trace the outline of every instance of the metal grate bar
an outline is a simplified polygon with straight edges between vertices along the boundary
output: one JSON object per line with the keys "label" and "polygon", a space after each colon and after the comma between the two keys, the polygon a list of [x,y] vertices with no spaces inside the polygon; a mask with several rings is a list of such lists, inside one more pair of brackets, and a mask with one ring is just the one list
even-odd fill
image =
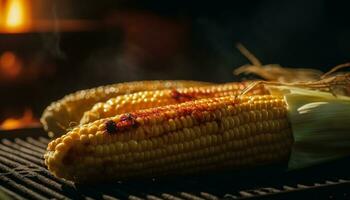
{"label": "metal grate bar", "polygon": [[42,187],[39,185],[45,185],[45,187],[49,187],[57,192],[62,193],[69,194],[74,197],[76,198],[80,196],[82,196],[77,194],[75,188],[69,186],[61,183],[59,183],[53,179],[48,178],[38,173],[44,172],[39,169],[33,166],[22,166],[20,163],[6,159],[7,158],[0,157],[0,162],[12,167],[18,171],[20,169],[22,173],[20,174],[24,173],[25,175],[24,176],[35,179],[35,180],[40,182],[38,186],[38,187]]}
{"label": "metal grate bar", "polygon": [[47,145],[50,141],[50,139],[43,137],[38,137],[38,141],[39,141],[47,146]]}
{"label": "metal grate bar", "polygon": [[131,200],[144,200],[144,199],[133,195],[129,195],[128,199]]}
{"label": "metal grate bar", "polygon": [[283,185],[283,189],[287,191],[290,191],[296,189],[290,186],[285,185],[284,187]]}
{"label": "metal grate bar", "polygon": [[[182,182],[175,184],[175,186],[177,191],[184,191],[178,193],[180,197],[185,198],[183,199],[194,200],[206,200],[202,197],[200,197],[200,192],[198,191],[203,191],[203,187],[200,186],[197,181],[187,180],[186,181],[187,183],[185,187],[180,183]],[[189,193],[188,191],[190,188],[191,192]]]}
{"label": "metal grate bar", "polygon": [[[189,180],[190,183],[194,185],[197,189],[198,193],[198,195],[206,199],[211,200],[215,199],[216,200],[220,198],[216,196],[211,193],[218,193],[218,191],[214,190],[214,187],[212,187],[206,184],[199,180]],[[206,192],[203,192],[204,191]]]}
{"label": "metal grate bar", "polygon": [[43,154],[35,151],[32,151],[32,150],[22,146],[14,143],[8,140],[4,139],[3,142],[3,144],[14,149],[18,149],[17,150],[22,152],[28,155],[38,157],[36,158],[41,158]]}
{"label": "metal grate bar", "polygon": [[[258,192],[258,195],[253,194],[258,191],[258,190],[254,190],[240,191],[238,195],[234,195],[230,194],[225,195],[225,199],[253,199],[266,197],[263,199],[269,199],[273,197],[278,199],[282,199],[278,197],[288,197],[289,193],[294,195],[299,194],[304,191],[309,193],[312,194],[312,191],[327,191],[327,189],[326,190],[322,190],[322,188],[326,188],[330,188],[330,186],[335,186],[339,184],[346,183],[349,185],[347,186],[343,184],[342,186],[348,188],[350,185],[350,181],[344,182],[342,181],[344,180],[338,180],[336,181],[331,181],[331,185],[327,184],[328,181],[325,181],[325,183],[319,184],[314,184],[314,186],[307,186],[299,184],[298,184],[294,187],[287,186],[283,186],[283,189],[281,190],[276,189],[272,188],[265,188],[259,189],[259,191],[265,190],[266,191],[271,191],[268,193],[262,193]],[[316,193],[315,192],[314,197]]]}
{"label": "metal grate bar", "polygon": [[62,183],[65,184],[66,187],[69,187],[74,188],[75,187],[73,183],[68,181],[63,180],[65,179],[60,179],[55,177],[45,168],[38,165],[37,164],[30,161],[24,159],[15,155],[5,153],[1,151],[0,152],[0,156],[2,156],[9,159],[14,160],[20,163],[21,163],[26,166],[31,166],[36,167],[46,176],[51,178],[52,179]]}
{"label": "metal grate bar", "polygon": [[8,153],[19,156],[23,158],[33,162],[40,165],[44,165],[44,164],[43,160],[33,156],[25,154],[23,152],[16,150],[13,149],[6,146],[2,144],[0,144],[0,150],[1,150]]}
{"label": "metal grate bar", "polygon": [[28,167],[32,167],[39,171],[42,174],[46,176],[46,177],[43,176],[34,172],[34,176],[46,186],[50,186],[54,188],[59,191],[58,192],[69,194],[74,197],[81,197],[83,195],[77,192],[73,183],[62,179],[59,179],[55,177],[49,172],[48,172],[46,168],[40,166],[35,163],[29,161],[19,157],[15,155],[7,154],[5,154],[0,151],[0,156],[3,156],[1,161],[0,162],[6,162],[7,161],[2,159],[9,159],[17,161],[17,164],[21,164]]}
{"label": "metal grate bar", "polygon": [[[152,185],[152,182],[142,182],[142,181],[138,183],[137,184],[128,182],[127,185],[128,188],[133,188],[132,190],[130,189],[126,190],[130,193],[137,194],[137,195],[147,199],[151,198],[152,199],[156,199],[154,198],[162,199],[159,197],[161,196],[154,193],[154,189],[148,186]],[[139,190],[142,189],[142,191]],[[149,196],[151,197],[148,197]]]}
{"label": "metal grate bar", "polygon": [[165,199],[170,200],[185,200],[183,198],[177,197],[167,193],[162,193],[162,197]]}
{"label": "metal grate bar", "polygon": [[[180,191],[175,188],[176,183],[174,183],[172,184],[167,181],[165,182],[157,181],[154,179],[151,181],[138,182],[138,185],[134,185],[136,186],[133,188],[143,188],[144,191],[158,197],[158,198],[167,199],[172,199],[177,200],[182,199],[184,199],[179,196],[178,191]],[[154,188],[157,188],[157,190],[154,190]],[[143,186],[139,186],[139,185],[141,185]]]}
{"label": "metal grate bar", "polygon": [[200,192],[201,196],[202,196],[209,200],[219,200],[219,197],[216,196],[212,194],[205,192]]}
{"label": "metal grate bar", "polygon": [[[32,150],[26,147],[24,147],[14,143],[8,143],[8,147],[11,147],[17,149],[21,152],[27,155],[35,157],[40,160],[43,160],[43,157],[44,153],[37,153],[39,152],[29,153],[34,151],[32,151]],[[21,147],[18,147],[19,146]]]}
{"label": "metal grate bar", "polygon": [[40,173],[40,169],[34,168],[30,166],[23,166],[18,163],[7,159],[2,157],[0,157],[0,162],[3,163],[8,166],[11,166],[13,170],[19,171],[19,169],[22,175],[24,173],[26,176],[33,177],[37,178],[39,180],[47,186],[60,190],[62,189],[62,185],[51,179],[45,177],[38,173],[36,172],[39,171]]}
{"label": "metal grate bar", "polygon": [[152,195],[146,195],[146,199],[149,200],[164,200],[162,198]]}
{"label": "metal grate bar", "polygon": [[36,144],[32,144],[28,142],[21,139],[16,138],[14,141],[15,141],[15,143],[27,148],[33,151],[40,153],[42,156],[45,152],[46,147],[44,148],[43,148],[39,146],[34,145]]}
{"label": "metal grate bar", "polygon": [[60,199],[67,198],[69,198],[47,187],[42,187],[42,185],[35,182],[21,174],[15,170],[12,169],[8,167],[1,163],[0,164],[0,170],[1,170],[17,179],[18,179],[18,181],[22,182],[31,187],[36,189],[36,190],[46,194],[52,197]]}
{"label": "metal grate bar", "polygon": [[180,196],[184,197],[185,199],[194,200],[206,200],[202,198],[192,194],[185,192],[180,192]]}
{"label": "metal grate bar", "polygon": [[27,199],[22,196],[2,186],[0,186],[0,191],[4,192],[5,194],[13,199],[26,200],[24,199]]}
{"label": "metal grate bar", "polygon": [[47,146],[47,143],[43,143],[31,137],[27,137],[26,140],[27,142],[36,146],[43,150],[45,150]]}
{"label": "metal grate bar", "polygon": [[20,184],[4,176],[0,176],[0,180],[10,186],[14,188],[16,192],[17,191],[21,192],[20,191],[25,195],[32,198],[42,200],[48,199],[47,198],[41,195],[36,192],[35,192]]}
{"label": "metal grate bar", "polygon": [[112,196],[107,195],[103,195],[102,198],[105,200],[119,200],[119,199]]}

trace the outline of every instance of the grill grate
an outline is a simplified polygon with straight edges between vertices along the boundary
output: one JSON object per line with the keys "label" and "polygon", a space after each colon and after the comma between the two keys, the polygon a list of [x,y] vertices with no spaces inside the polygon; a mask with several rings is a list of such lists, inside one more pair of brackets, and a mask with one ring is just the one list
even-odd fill
{"label": "grill grate", "polygon": [[[158,200],[164,199],[171,200],[206,200],[229,199],[294,199],[300,197],[311,197],[338,198],[349,199],[346,192],[350,187],[349,160],[347,159],[330,164],[304,170],[285,173],[275,168],[271,169],[264,169],[264,173],[245,172],[232,174],[219,174],[193,177],[171,178],[160,180],[144,180],[125,182],[118,182],[111,184],[87,185],[76,185],[71,182],[56,178],[50,174],[43,164],[43,154],[49,140],[40,129],[36,129],[34,134],[30,131],[23,130],[23,134],[0,133],[0,191],[14,199],[103,199],[107,200],[118,199],[124,199],[137,200],[141,199]],[[273,173],[269,173],[272,169]]]}

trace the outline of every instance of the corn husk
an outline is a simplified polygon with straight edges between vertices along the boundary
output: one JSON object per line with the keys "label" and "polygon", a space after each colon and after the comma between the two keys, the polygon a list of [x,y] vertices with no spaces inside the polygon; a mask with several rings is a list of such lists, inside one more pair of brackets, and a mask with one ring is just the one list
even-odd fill
{"label": "corn husk", "polygon": [[295,141],[289,163],[289,169],[294,169],[301,168],[332,160],[350,155],[350,97],[338,95],[336,96],[330,93],[290,86],[268,86],[273,94],[284,95],[288,108],[288,116],[291,123]]}

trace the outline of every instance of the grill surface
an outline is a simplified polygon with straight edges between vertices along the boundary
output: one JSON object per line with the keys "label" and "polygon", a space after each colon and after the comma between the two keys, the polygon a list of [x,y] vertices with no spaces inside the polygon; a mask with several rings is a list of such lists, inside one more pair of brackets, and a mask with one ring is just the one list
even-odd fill
{"label": "grill surface", "polygon": [[350,173],[348,169],[350,165],[349,158],[302,170],[286,172],[284,168],[279,166],[266,168],[255,171],[210,174],[203,176],[170,178],[159,180],[158,179],[133,181],[94,185],[77,185],[71,182],[56,178],[50,174],[43,164],[43,154],[49,140],[41,129],[23,129],[15,131],[0,132],[0,191],[9,197],[16,199],[104,199],[129,199],[133,200],[144,199],[156,200],[163,199],[174,200],[191,199],[195,200],[236,199],[293,199],[303,197],[322,199],[349,199],[350,179]]}

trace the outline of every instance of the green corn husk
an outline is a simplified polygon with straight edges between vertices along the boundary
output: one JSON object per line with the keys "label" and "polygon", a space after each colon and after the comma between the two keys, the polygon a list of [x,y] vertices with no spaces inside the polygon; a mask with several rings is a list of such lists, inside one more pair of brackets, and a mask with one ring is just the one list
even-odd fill
{"label": "green corn husk", "polygon": [[330,93],[301,88],[290,86],[269,86],[273,94],[276,93],[284,95],[288,106],[290,123],[291,121],[295,141],[289,163],[289,169],[294,169],[301,168],[332,160],[339,158],[345,157],[350,155],[350,98],[345,96],[336,96]]}

